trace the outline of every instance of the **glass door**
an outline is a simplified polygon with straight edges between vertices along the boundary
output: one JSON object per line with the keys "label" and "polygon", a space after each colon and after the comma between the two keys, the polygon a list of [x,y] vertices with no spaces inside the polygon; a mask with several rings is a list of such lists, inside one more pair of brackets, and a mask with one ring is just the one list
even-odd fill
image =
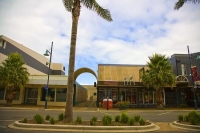
{"label": "glass door", "polygon": [[31,103],[36,104],[37,102],[38,93],[38,89],[36,88],[27,88],[26,99],[26,103]]}

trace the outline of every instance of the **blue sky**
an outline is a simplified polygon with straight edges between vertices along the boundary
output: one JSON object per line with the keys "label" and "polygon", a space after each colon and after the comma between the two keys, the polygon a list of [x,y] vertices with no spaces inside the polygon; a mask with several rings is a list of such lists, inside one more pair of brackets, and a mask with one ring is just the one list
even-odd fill
{"label": "blue sky", "polygon": [[[200,4],[196,4],[186,3],[180,10],[176,11],[173,9],[174,5],[177,0],[96,0],[101,6],[110,10],[113,20],[112,22],[108,22],[101,18],[94,12],[82,6],[79,20],[77,42],[75,69],[76,70],[82,67],[88,67],[97,73],[98,64],[138,64],[145,65],[148,60],[148,57],[155,53],[164,54],[169,57],[173,54],[178,53],[187,54],[187,45],[189,45],[191,52],[199,52],[200,40]],[[46,49],[50,48],[52,40],[54,43],[52,61],[56,63],[63,63],[66,68],[66,76],[68,72],[69,49],[71,33],[71,13],[66,11],[61,0],[0,0],[0,35],[4,35],[43,55]],[[80,84],[93,84],[96,80],[92,74],[84,73],[79,76],[77,80]]]}

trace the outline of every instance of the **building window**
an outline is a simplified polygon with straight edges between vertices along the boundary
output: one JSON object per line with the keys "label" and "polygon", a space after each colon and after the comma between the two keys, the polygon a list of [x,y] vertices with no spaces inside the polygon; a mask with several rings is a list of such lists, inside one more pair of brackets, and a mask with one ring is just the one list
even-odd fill
{"label": "building window", "polygon": [[140,91],[139,94],[139,103],[142,104],[153,104],[154,102],[154,92],[152,91]]}
{"label": "building window", "polygon": [[145,92],[141,91],[139,93],[139,102],[140,104],[144,104],[144,93]]}
{"label": "building window", "polygon": [[56,94],[56,102],[66,102],[66,98],[67,88],[62,89],[58,89],[57,87]]}
{"label": "building window", "polygon": [[118,95],[117,88],[113,88],[112,91],[112,99],[114,104],[117,103]]}
{"label": "building window", "polygon": [[[54,101],[55,97],[55,89],[53,88],[48,88],[48,93],[47,100],[50,101]],[[41,101],[45,101],[46,93],[46,92],[45,88],[42,88],[42,96],[41,94],[42,98],[41,96]]]}
{"label": "building window", "polygon": [[187,76],[187,73],[186,64],[181,64],[181,72],[183,76]]}
{"label": "building window", "polygon": [[0,100],[4,100],[5,88],[0,88]]}
{"label": "building window", "polygon": [[96,96],[96,93],[92,94],[95,96]]}
{"label": "building window", "polygon": [[6,46],[6,41],[2,40],[0,40],[0,47],[4,48],[5,50]]}
{"label": "building window", "polygon": [[56,102],[65,102],[66,100],[66,98],[67,88],[63,88],[65,89],[57,89],[56,92]]}

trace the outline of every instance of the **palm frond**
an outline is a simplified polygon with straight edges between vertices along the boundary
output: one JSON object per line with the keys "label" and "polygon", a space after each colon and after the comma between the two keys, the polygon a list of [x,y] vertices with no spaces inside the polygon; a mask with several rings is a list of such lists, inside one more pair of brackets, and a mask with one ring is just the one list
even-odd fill
{"label": "palm frond", "polygon": [[65,8],[66,8],[67,11],[72,12],[74,0],[62,0]]}
{"label": "palm frond", "polygon": [[79,1],[83,4],[82,5],[89,9],[94,11],[97,12],[98,15],[104,19],[108,21],[112,21],[112,18],[109,10],[107,9],[102,8],[96,1],[97,0],[81,0]]}
{"label": "palm frond", "polygon": [[174,10],[178,10],[184,5],[185,1],[186,0],[179,0],[179,1],[175,3]]}

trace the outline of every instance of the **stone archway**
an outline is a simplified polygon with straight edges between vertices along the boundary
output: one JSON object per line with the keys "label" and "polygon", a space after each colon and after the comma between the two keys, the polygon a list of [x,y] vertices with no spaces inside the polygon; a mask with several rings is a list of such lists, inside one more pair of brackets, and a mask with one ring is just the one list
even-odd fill
{"label": "stone archway", "polygon": [[[74,73],[74,82],[75,82],[78,76],[83,73],[87,72],[91,74],[96,77],[97,80],[97,75],[96,74],[93,70],[89,68],[84,67],[82,68],[77,69]],[[74,100],[74,104],[75,103],[76,95],[76,89],[74,89],[74,98],[73,96]],[[75,107],[75,104],[74,105]]]}
{"label": "stone archway", "polygon": [[84,67],[82,68],[77,69],[74,73],[74,81],[76,81],[76,78],[81,74],[86,72],[90,73],[96,77],[97,80],[97,75],[96,74],[93,70],[89,68]]}

